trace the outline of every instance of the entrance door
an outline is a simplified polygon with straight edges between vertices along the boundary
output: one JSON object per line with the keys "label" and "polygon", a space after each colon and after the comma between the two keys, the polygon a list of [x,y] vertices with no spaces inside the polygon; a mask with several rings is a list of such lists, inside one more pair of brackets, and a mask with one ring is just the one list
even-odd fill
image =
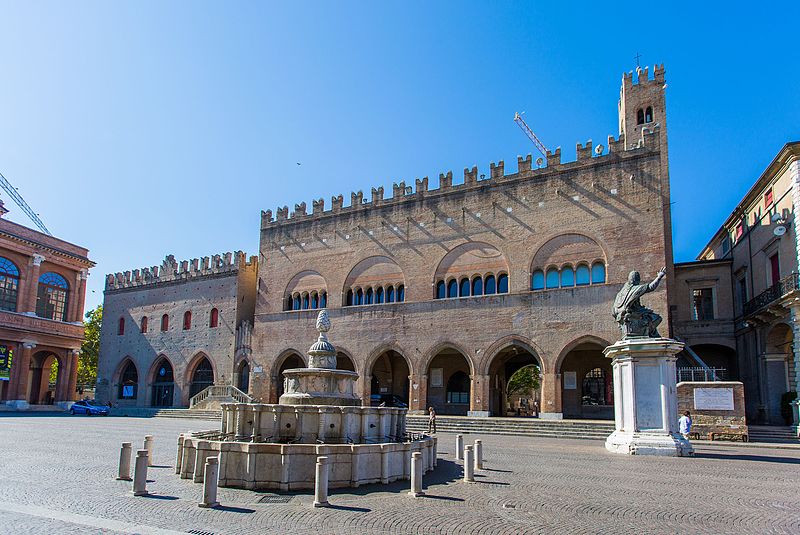
{"label": "entrance door", "polygon": [[174,383],[157,383],[153,385],[153,407],[169,407],[173,405]]}

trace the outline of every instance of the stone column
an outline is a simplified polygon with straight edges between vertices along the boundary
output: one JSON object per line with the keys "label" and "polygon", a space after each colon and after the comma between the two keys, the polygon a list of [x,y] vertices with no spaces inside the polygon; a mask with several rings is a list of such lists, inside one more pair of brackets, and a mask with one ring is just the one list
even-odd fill
{"label": "stone column", "polygon": [[606,448],[615,453],[643,455],[684,456],[694,454],[691,444],[678,433],[677,422],[676,356],[683,348],[683,343],[663,338],[633,338],[620,341],[606,348],[603,354],[612,359],[615,394],[615,430],[606,440]]}
{"label": "stone column", "polygon": [[[411,382],[412,397],[409,401],[409,412],[413,414],[420,414],[427,413],[427,396],[428,376],[426,374],[419,376],[411,376],[414,378]],[[415,383],[418,387],[414,387]]]}
{"label": "stone column", "polygon": [[27,315],[36,315],[36,309],[38,289],[38,281],[40,274],[40,268],[41,264],[46,258],[40,254],[32,254],[32,263],[29,270],[29,274],[27,284],[27,295],[20,310]]}
{"label": "stone column", "polygon": [[56,404],[64,401],[64,394],[68,389],[69,376],[71,363],[70,355],[70,351],[63,351],[59,359],[54,360],[54,362],[58,362],[58,369],[56,381],[56,389],[54,395],[54,400]]}
{"label": "stone column", "polygon": [[[794,302],[790,307],[790,317],[792,325],[793,339],[793,343],[792,347],[794,358],[794,369],[790,369],[789,373],[794,379],[794,383],[800,393],[800,302]],[[800,396],[792,402],[793,426],[793,430],[796,436],[800,437]],[[795,176],[796,181],[800,181],[800,162],[794,162]],[[800,198],[800,194],[793,196],[796,207]],[[800,185],[795,183],[793,193],[794,193]],[[800,241],[798,241],[798,252],[800,249]],[[800,251],[797,258],[800,258]],[[800,266],[800,261],[797,265]]]}
{"label": "stone column", "polygon": [[490,375],[471,375],[470,411],[467,416],[478,417],[490,417],[489,402],[489,398]]}
{"label": "stone column", "polygon": [[560,374],[552,373],[543,373],[541,379],[541,395],[540,418],[545,419],[555,419],[559,420],[563,418],[561,400],[561,379]]}
{"label": "stone column", "polygon": [[67,391],[65,393],[65,401],[74,401],[76,398],[76,393],[78,370],[78,366],[80,351],[80,349],[74,349],[68,352],[68,357],[71,363],[70,368],[68,387]]}
{"label": "stone column", "polygon": [[69,310],[67,318],[67,321],[81,323],[82,319],[85,299],[86,283],[88,276],[88,271],[84,269],[76,274],[76,278],[74,286],[69,296],[70,300],[68,304]]}
{"label": "stone column", "polygon": [[33,350],[36,346],[36,343],[31,341],[25,341],[18,346],[19,350],[19,355],[15,354],[12,364],[12,374],[15,378],[11,378],[11,389],[8,398],[12,406],[19,409],[24,409],[28,408],[28,386],[31,362]]}

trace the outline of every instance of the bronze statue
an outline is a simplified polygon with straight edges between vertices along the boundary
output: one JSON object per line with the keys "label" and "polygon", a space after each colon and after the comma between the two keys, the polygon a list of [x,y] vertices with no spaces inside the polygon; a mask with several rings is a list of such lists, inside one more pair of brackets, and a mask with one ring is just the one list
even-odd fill
{"label": "bronze statue", "polygon": [[640,298],[645,294],[655,290],[661,280],[666,274],[666,268],[662,268],[653,281],[648,284],[640,284],[640,274],[636,271],[631,271],[626,282],[616,296],[612,311],[615,320],[619,323],[623,338],[640,337],[660,337],[657,328],[662,320],[661,316],[649,309],[641,305]]}

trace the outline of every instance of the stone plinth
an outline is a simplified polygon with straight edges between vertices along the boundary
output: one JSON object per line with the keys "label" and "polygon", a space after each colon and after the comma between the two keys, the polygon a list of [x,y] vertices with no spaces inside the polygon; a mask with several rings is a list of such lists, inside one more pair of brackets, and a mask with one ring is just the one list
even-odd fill
{"label": "stone plinth", "polygon": [[676,356],[683,348],[683,344],[672,339],[643,337],[622,340],[606,348],[603,353],[613,360],[614,397],[616,430],[607,438],[606,447],[609,451],[622,454],[678,456],[693,455],[693,449],[689,441],[683,438],[678,431],[676,375]]}
{"label": "stone plinth", "polygon": [[677,383],[678,415],[688,410],[691,414],[692,424],[691,433],[710,440],[720,439],[739,440],[747,441],[749,433],[746,421],[744,387],[743,383],[735,381],[688,382]]}
{"label": "stone plinth", "polygon": [[285,383],[285,392],[279,399],[280,405],[319,405],[342,406],[361,406],[361,400],[354,392],[355,383],[358,377],[358,373],[344,370],[317,368],[301,368],[284,371]]}

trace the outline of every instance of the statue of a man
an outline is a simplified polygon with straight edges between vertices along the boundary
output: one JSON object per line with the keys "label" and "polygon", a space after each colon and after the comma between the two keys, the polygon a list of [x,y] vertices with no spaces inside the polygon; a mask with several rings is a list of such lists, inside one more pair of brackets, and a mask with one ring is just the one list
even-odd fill
{"label": "statue of a man", "polygon": [[657,329],[662,320],[661,316],[649,309],[641,305],[640,299],[644,294],[654,291],[658,286],[660,281],[666,274],[666,268],[662,268],[653,281],[647,284],[640,284],[640,274],[636,271],[631,271],[626,282],[616,296],[612,311],[615,320],[619,323],[623,338],[627,338],[639,336],[654,337],[659,337]]}

